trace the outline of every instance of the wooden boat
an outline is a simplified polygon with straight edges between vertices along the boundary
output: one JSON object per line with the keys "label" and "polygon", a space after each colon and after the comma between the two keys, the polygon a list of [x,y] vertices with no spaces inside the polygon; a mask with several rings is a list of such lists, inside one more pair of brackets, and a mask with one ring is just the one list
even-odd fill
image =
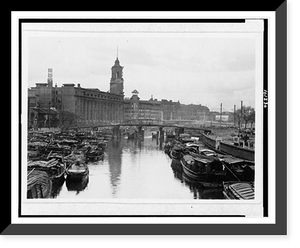
{"label": "wooden boat", "polygon": [[202,155],[210,157],[217,157],[218,155],[217,153],[212,150],[208,149],[199,149],[199,154]]}
{"label": "wooden boat", "polygon": [[169,155],[172,159],[173,160],[179,160],[181,159],[183,155],[184,147],[175,145],[170,151],[170,155]]}
{"label": "wooden boat", "polygon": [[200,180],[191,179],[193,178],[189,177],[184,173],[182,173],[182,176],[183,182],[191,187],[199,189],[208,188],[222,188],[223,186],[222,181],[209,182],[204,180],[198,181]]}
{"label": "wooden boat", "polygon": [[73,163],[66,169],[67,179],[68,180],[81,180],[88,176],[89,172],[88,165],[87,167],[86,163],[85,163],[81,161],[76,161],[78,162]]}
{"label": "wooden boat", "polygon": [[227,180],[250,181],[254,181],[254,164],[253,162],[238,158],[228,155],[223,155],[225,156],[220,156],[220,160],[223,164],[225,167],[226,172],[227,170]]}
{"label": "wooden boat", "polygon": [[81,179],[83,180],[73,180],[68,177],[67,176],[66,182],[66,186],[68,191],[76,191],[78,194],[81,190],[82,192],[87,186],[89,181],[89,177],[87,176],[85,176]]}
{"label": "wooden boat", "polygon": [[65,164],[62,157],[57,156],[53,155],[53,157],[48,157],[43,160],[31,161],[29,161],[27,165],[29,169],[38,169],[39,171],[43,171],[47,173],[50,179],[50,180],[55,179],[57,179],[64,176],[65,170]]}
{"label": "wooden boat", "polygon": [[29,199],[42,198],[49,198],[51,193],[52,187],[52,183],[47,173],[47,172],[41,170],[35,169],[30,169],[27,175],[27,198]]}
{"label": "wooden boat", "polygon": [[220,140],[212,139],[214,138],[207,136],[209,135],[202,134],[202,140],[205,145],[211,149],[212,149],[218,152],[218,153],[227,154],[246,160],[254,162],[255,158],[255,151],[251,149],[241,147],[230,144],[223,142]]}
{"label": "wooden boat", "polygon": [[194,140],[191,136],[190,134],[182,133],[184,134],[180,134],[178,139],[179,139],[180,142],[184,143],[193,142]]}
{"label": "wooden boat", "polygon": [[206,182],[218,182],[218,183],[222,181],[226,174],[224,170],[224,166],[222,164],[218,159],[202,156],[193,156],[189,154],[187,154],[182,157],[180,161],[185,175],[194,180]]}
{"label": "wooden boat", "polygon": [[66,167],[68,167],[73,163],[74,163],[79,160],[83,162],[86,162],[86,156],[84,151],[83,150],[79,150],[75,149],[77,150],[72,151],[72,153],[67,156],[64,157],[64,159],[67,165]]}
{"label": "wooden boat", "polygon": [[233,181],[225,181],[227,182],[223,182],[223,193],[225,198],[227,199],[246,200],[253,200],[255,197],[255,195],[253,183],[249,182]]}
{"label": "wooden boat", "polygon": [[102,149],[94,146],[89,149],[88,150],[85,154],[86,158],[87,161],[91,161],[92,162],[97,161],[103,158],[104,157],[104,153]]}

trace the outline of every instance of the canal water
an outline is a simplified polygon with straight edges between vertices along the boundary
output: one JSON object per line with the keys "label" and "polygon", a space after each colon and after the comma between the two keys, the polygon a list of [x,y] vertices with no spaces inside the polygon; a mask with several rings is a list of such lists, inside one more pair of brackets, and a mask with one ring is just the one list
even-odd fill
{"label": "canal water", "polygon": [[144,140],[131,140],[126,138],[114,139],[109,140],[103,160],[88,164],[89,168],[89,177],[84,182],[69,182],[66,180],[62,180],[53,185],[52,198],[63,199],[162,199],[223,199],[222,188],[203,189],[199,187],[197,183],[193,183],[187,180],[181,172],[179,164],[172,163],[172,161],[164,151],[164,143],[152,138],[151,131],[146,130]]}

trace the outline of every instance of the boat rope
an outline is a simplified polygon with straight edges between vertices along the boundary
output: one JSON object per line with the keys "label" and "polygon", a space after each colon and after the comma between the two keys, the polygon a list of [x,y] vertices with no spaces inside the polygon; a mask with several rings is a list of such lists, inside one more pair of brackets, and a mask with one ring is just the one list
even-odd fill
{"label": "boat rope", "polygon": [[219,159],[219,160],[222,164],[223,165],[228,169],[231,174],[232,172],[232,174],[238,181],[242,181],[235,175],[235,173],[231,171],[231,170],[224,162]]}

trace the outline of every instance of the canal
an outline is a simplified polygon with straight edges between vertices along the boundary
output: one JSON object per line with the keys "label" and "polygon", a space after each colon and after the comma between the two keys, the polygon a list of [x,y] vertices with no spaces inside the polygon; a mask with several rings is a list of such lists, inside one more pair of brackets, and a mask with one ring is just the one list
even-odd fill
{"label": "canal", "polygon": [[146,130],[145,135],[143,140],[133,140],[125,138],[115,139],[109,140],[103,160],[87,164],[89,167],[89,176],[86,181],[78,182],[69,182],[64,179],[54,185],[53,186],[51,197],[59,199],[176,199],[223,199],[222,188],[203,189],[196,184],[189,181],[181,173],[180,166],[172,161],[164,151],[164,143],[152,138],[150,130]]}

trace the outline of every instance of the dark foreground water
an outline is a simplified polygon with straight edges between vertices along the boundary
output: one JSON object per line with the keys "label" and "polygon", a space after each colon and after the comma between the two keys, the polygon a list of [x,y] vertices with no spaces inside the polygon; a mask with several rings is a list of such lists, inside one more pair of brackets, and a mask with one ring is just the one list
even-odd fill
{"label": "dark foreground water", "polygon": [[104,160],[88,164],[89,168],[89,176],[86,181],[78,182],[70,182],[63,179],[53,185],[52,198],[63,199],[110,199],[114,198],[123,199],[223,199],[222,188],[204,189],[200,188],[197,184],[187,181],[180,170],[180,166],[172,161],[164,152],[164,143],[159,143],[156,139],[152,139],[150,132],[145,132],[145,136],[144,140],[130,140],[123,138],[116,140],[110,140],[106,149]]}

